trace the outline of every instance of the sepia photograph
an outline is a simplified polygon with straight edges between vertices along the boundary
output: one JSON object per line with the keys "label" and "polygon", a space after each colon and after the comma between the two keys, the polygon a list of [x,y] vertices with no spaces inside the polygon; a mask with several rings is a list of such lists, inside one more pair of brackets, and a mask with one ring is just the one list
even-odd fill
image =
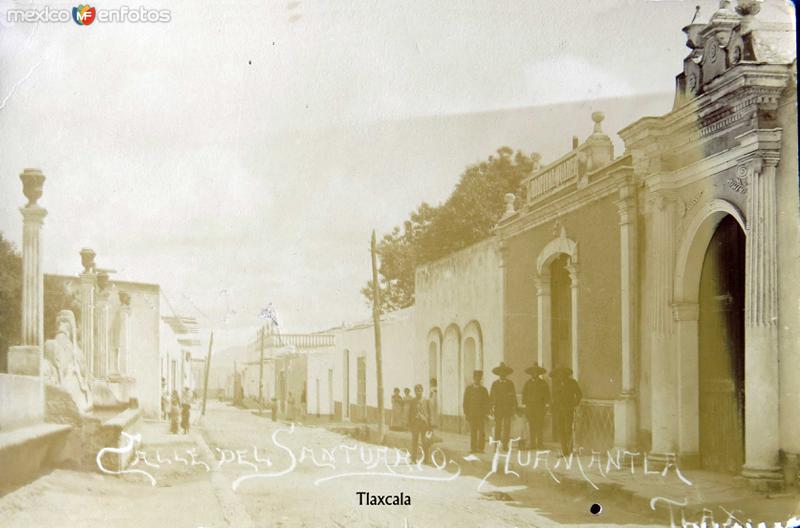
{"label": "sepia photograph", "polygon": [[0,0],[0,528],[350,528],[554,528],[559,527],[800,528],[800,175],[798,165],[796,6],[789,0],[123,0],[81,4],[57,0]]}

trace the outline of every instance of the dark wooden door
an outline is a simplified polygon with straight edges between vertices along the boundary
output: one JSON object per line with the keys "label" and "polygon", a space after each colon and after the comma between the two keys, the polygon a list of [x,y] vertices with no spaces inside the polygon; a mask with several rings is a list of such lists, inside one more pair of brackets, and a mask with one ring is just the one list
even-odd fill
{"label": "dark wooden door", "polygon": [[560,367],[566,367],[571,368],[571,319],[572,315],[571,296],[571,281],[569,273],[566,267],[569,261],[567,255],[562,255],[550,265],[551,283],[551,351],[553,368]]}
{"label": "dark wooden door", "polygon": [[719,224],[707,250],[701,276],[699,325],[700,451],[702,467],[728,473],[739,473],[744,460],[744,330],[745,236],[734,218],[727,216]]}

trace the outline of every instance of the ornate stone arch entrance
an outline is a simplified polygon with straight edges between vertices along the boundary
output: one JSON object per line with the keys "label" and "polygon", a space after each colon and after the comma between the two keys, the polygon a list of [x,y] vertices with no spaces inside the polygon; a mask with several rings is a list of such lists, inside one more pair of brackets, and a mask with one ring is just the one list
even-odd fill
{"label": "ornate stone arch entrance", "polygon": [[553,299],[551,265],[560,258],[564,256],[566,270],[569,276],[570,290],[569,301],[570,313],[569,322],[570,364],[575,378],[579,380],[578,347],[578,249],[576,242],[568,238],[562,225],[560,235],[545,246],[537,257],[537,279],[536,277],[538,320],[538,363],[548,370],[553,367],[552,333],[553,325],[552,303]]}
{"label": "ornate stone arch entrance", "polygon": [[[741,466],[740,451],[743,447],[743,409],[736,400],[744,385],[742,369],[722,372],[717,358],[724,359],[725,354],[731,354],[733,361],[741,360],[744,353],[744,321],[731,312],[734,332],[742,338],[740,343],[722,343],[726,331],[721,323],[727,312],[711,308],[714,292],[726,276],[744,276],[744,262],[738,263],[738,259],[729,259],[724,269],[715,263],[720,255],[720,241],[711,243],[721,236],[734,239],[725,241],[725,246],[743,257],[745,225],[744,217],[736,206],[726,201],[717,199],[711,201],[692,218],[678,252],[675,271],[673,316],[676,326],[678,378],[678,445],[684,459],[717,470],[731,469],[736,470]],[[708,427],[715,429],[717,438],[727,436],[725,443],[730,453],[720,447],[714,448],[713,432]],[[739,313],[744,304],[743,290],[735,295]],[[740,247],[729,248],[736,238],[741,238]],[[733,463],[736,468],[726,468],[724,463]],[[713,415],[720,419],[719,423],[713,420]],[[729,229],[737,223],[739,229]]]}
{"label": "ornate stone arch entrance", "polygon": [[[711,469],[723,469],[729,462],[738,468],[743,431],[739,416],[741,409],[735,409],[736,403],[727,401],[728,391],[716,391],[717,386],[731,385],[735,392],[744,385],[741,371],[710,373],[717,348],[713,339],[702,339],[705,350],[701,349],[701,335],[709,335],[709,296],[714,288],[710,281],[717,283],[722,276],[721,271],[709,269],[718,254],[717,244],[712,245],[712,240],[726,234],[719,232],[722,224],[726,233],[733,233],[727,226],[737,224],[742,240],[747,231],[743,215],[734,204],[720,199],[709,201],[691,220],[677,254],[675,273],[673,315],[676,327],[676,340],[678,415],[678,446],[683,459],[694,465],[699,464]],[[708,426],[719,429],[719,424],[712,424],[711,406],[717,406],[716,416],[731,428],[728,434],[718,430],[717,436],[728,435],[726,446],[730,446],[731,460],[719,460],[720,456],[711,456],[714,450],[709,447],[713,442]],[[744,254],[739,254],[742,266],[737,266],[738,259],[729,259],[728,272],[744,274]],[[744,343],[726,345],[734,361],[744,355]],[[743,320],[731,320],[738,335],[744,336]],[[744,242],[739,246],[727,249],[739,252],[744,252]],[[737,298],[736,302],[743,306],[744,298]],[[705,318],[701,316],[701,306],[704,306]],[[709,278],[708,273],[718,275]],[[742,292],[735,297],[744,297]]]}

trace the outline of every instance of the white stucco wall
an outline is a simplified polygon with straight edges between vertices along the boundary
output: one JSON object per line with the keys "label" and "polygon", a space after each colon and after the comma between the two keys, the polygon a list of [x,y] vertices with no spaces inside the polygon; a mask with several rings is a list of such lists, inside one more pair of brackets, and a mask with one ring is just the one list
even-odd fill
{"label": "white stucco wall", "polygon": [[[460,415],[461,396],[475,369],[484,370],[484,384],[489,385],[497,378],[490,372],[503,358],[503,282],[502,263],[497,239],[490,238],[437,261],[421,267],[416,271],[416,286],[415,325],[416,329],[415,366],[415,377],[427,381],[432,377],[429,355],[431,342],[441,342],[445,353],[442,359],[440,350],[436,375],[438,379],[441,410],[443,414]],[[468,351],[475,346],[474,360],[470,360]]]}
{"label": "white stucco wall", "polygon": [[[416,341],[415,336],[414,307],[384,315],[381,320],[382,344],[382,360],[384,403],[385,410],[391,408],[390,396],[394,387],[411,387],[418,382],[427,385],[424,375],[417,375],[417,367],[414,363]],[[366,362],[366,405],[372,407],[377,407],[377,375],[376,371],[374,329],[370,321],[338,328],[325,332],[334,335],[335,340],[334,367],[334,401],[344,402],[343,396],[345,382],[344,372],[345,352],[349,351],[349,401],[351,405],[357,404],[357,357],[364,357]]]}
{"label": "white stucco wall", "polygon": [[308,414],[332,415],[334,411],[332,385],[335,378],[335,347],[309,352],[307,358],[307,410]]}

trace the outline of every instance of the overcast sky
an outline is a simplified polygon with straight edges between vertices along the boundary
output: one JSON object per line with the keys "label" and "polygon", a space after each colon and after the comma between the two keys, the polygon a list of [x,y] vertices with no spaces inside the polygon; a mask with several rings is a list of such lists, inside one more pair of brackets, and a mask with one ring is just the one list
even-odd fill
{"label": "overcast sky", "polygon": [[[223,347],[252,332],[260,309],[273,302],[285,332],[317,330],[370,316],[358,290],[370,275],[368,247],[371,228],[384,232],[402,221],[422,201],[437,203],[447,197],[462,170],[503,145],[543,154],[545,163],[563,155],[575,134],[584,139],[591,131],[591,111],[606,111],[605,128],[622,151],[615,131],[643,116],[663,114],[671,110],[674,80],[688,51],[682,31],[699,3],[704,22],[718,6],[718,0],[466,1],[187,1],[147,0],[141,6],[171,9],[170,23],[7,24],[3,12],[0,35],[0,231],[20,244],[22,196],[18,175],[24,167],[41,167],[47,177],[41,204],[49,210],[44,229],[44,270],[71,275],[80,272],[78,250],[85,245],[96,250],[98,266],[116,269],[120,279],[159,283],[175,308],[220,331]],[[39,3],[26,5],[71,8],[73,3]],[[0,12],[14,4],[0,0]],[[788,9],[778,0],[771,10]],[[98,9],[122,4],[105,2]]]}

